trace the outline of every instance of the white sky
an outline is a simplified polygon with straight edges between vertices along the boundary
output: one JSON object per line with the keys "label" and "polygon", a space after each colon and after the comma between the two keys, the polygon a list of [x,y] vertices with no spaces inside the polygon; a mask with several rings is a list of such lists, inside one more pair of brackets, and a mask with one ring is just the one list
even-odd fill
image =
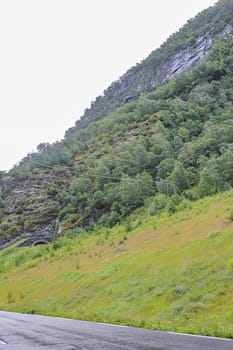
{"label": "white sky", "polygon": [[189,18],[193,17],[202,10],[214,4],[216,0],[19,0],[0,0],[0,170],[7,170],[30,152],[35,150],[37,145],[42,142],[52,142],[62,139],[65,131],[75,123],[83,113],[84,109],[113,82],[127,71],[131,67],[149,55],[151,51],[160,46],[172,33],[180,28]]}

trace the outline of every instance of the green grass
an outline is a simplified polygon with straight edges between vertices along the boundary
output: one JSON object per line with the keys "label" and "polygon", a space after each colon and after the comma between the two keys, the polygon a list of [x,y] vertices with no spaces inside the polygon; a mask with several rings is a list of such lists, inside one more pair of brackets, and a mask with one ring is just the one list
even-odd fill
{"label": "green grass", "polygon": [[91,235],[84,231],[78,235],[73,234],[73,238],[64,237],[49,246],[40,246],[25,248],[10,247],[0,252],[0,309],[15,311],[51,315],[159,329],[226,337],[233,337],[233,223],[227,219],[233,207],[233,191],[207,198],[192,204],[192,208],[179,211],[172,215],[165,213],[158,217],[146,215],[146,208],[131,216],[131,230],[127,230],[128,224],[118,225],[112,229],[99,227]]}

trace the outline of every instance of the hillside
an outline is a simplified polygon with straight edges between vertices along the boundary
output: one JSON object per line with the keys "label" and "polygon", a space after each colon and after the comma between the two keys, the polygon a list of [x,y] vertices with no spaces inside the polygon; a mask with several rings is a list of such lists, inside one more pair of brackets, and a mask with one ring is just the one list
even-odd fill
{"label": "hillside", "polygon": [[94,101],[74,127],[67,130],[63,140],[52,144],[39,144],[36,152],[29,154],[7,173],[0,172],[0,245],[2,249],[0,253],[0,308],[17,311],[48,314],[165,329],[229,337],[233,337],[232,291],[233,272],[232,253],[233,121],[233,0],[220,0],[216,5],[202,12],[192,19],[147,58],[131,69]]}
{"label": "hillside", "polygon": [[158,49],[154,51],[143,61],[130,69],[117,81],[104,91],[104,96],[98,96],[91,106],[91,108],[86,109],[81,121],[77,121],[76,126],[67,131],[68,135],[74,132],[79,128],[87,124],[89,120],[96,120],[112,112],[130,100],[138,97],[143,93],[155,90],[157,87],[170,80],[179,73],[185,71],[194,66],[207,55],[214,43],[232,32],[232,2],[223,0],[218,2],[215,6],[203,11],[197,15],[195,19],[190,19],[187,24],[177,32],[172,34],[166,42]]}
{"label": "hillside", "polygon": [[0,308],[22,312],[53,315],[81,319],[122,324],[224,337],[233,337],[233,303],[232,299],[233,285],[233,262],[232,245],[233,241],[232,204],[233,191],[203,199],[195,203],[188,209],[179,208],[176,214],[165,213],[159,216],[149,216],[145,209],[137,212],[131,219],[131,227],[124,223],[112,229],[100,228],[90,235],[84,231],[77,236],[68,235],[49,246],[39,246],[32,248],[20,248],[10,247],[0,252]]}
{"label": "hillside", "polygon": [[104,95],[96,100],[75,127],[67,131],[64,140],[51,144],[39,144],[36,152],[28,155],[6,175],[2,174],[0,181],[0,233],[1,245],[23,235],[34,238],[43,237],[51,238],[70,229],[84,226],[91,229],[95,223],[111,226],[125,219],[132,211],[144,205],[147,200],[151,200],[151,214],[168,206],[173,207],[180,201],[186,200],[190,201],[231,188],[232,184],[231,171],[232,145],[232,81],[233,77],[232,26],[233,0],[221,0],[214,6],[204,11],[191,20],[140,64],[132,68],[117,82],[107,89]]}

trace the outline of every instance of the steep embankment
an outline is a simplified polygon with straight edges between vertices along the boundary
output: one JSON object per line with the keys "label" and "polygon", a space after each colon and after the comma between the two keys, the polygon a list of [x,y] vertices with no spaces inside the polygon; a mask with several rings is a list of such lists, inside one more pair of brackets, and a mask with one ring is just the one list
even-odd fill
{"label": "steep embankment", "polygon": [[191,19],[177,32],[172,34],[164,44],[158,49],[153,51],[149,56],[140,63],[130,69],[121,77],[109,87],[104,92],[103,96],[98,96],[95,101],[91,104],[91,107],[86,109],[84,114],[81,119],[76,123],[76,127],[72,128],[67,131],[66,135],[70,135],[80,128],[87,125],[89,121],[97,120],[111,113],[130,100],[138,97],[143,93],[155,90],[159,86],[169,81],[180,72],[185,72],[190,68],[196,66],[209,52],[212,46],[220,39],[229,35],[232,31],[232,13],[233,5],[231,0],[220,0],[216,5],[198,14],[195,18]]}
{"label": "steep embankment", "polygon": [[66,133],[66,137],[60,142],[39,145],[36,152],[29,154],[5,176],[0,172],[0,244],[8,244],[10,240],[24,235],[37,238],[43,235],[49,239],[59,233],[66,233],[69,229],[86,226],[90,229],[94,223],[103,224],[110,227],[124,220],[136,209],[143,206],[148,199],[152,203],[151,212],[155,213],[168,205],[171,209],[184,199],[191,201],[232,187],[233,129],[232,112],[233,108],[232,91],[233,67],[232,30],[233,0],[221,0],[214,6],[202,12],[169,38],[159,49],[154,51],[149,57],[128,71],[120,80],[109,87],[85,113],[81,121]]}
{"label": "steep embankment", "polygon": [[108,322],[135,325],[153,328],[221,336],[233,337],[232,293],[233,289],[233,256],[232,191],[199,201],[186,209],[181,209],[172,215],[167,212],[155,217],[148,215],[146,209],[138,211],[128,222],[111,229],[100,227],[90,234],[84,232],[58,240],[49,246],[16,249],[12,247],[0,252],[0,265],[1,271],[0,308],[22,312],[37,313]]}

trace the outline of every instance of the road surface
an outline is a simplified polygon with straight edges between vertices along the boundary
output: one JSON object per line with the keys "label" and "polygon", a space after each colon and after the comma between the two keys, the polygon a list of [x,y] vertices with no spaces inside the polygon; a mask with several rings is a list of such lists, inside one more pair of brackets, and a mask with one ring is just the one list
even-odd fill
{"label": "road surface", "polygon": [[104,324],[42,316],[32,315],[27,315],[5,312],[0,311],[0,350],[34,350],[32,349],[64,350],[155,350],[233,350],[233,340],[221,339],[206,337],[186,335],[171,333],[128,327],[117,326]]}

